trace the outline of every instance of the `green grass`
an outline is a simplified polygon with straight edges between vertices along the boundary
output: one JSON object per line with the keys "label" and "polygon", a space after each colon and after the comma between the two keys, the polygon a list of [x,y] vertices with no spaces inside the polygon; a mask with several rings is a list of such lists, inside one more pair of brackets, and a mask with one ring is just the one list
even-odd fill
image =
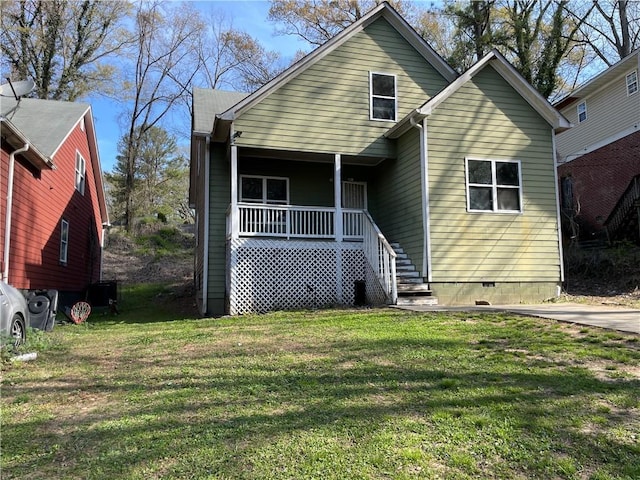
{"label": "green grass", "polygon": [[6,365],[2,381],[2,478],[127,479],[317,479],[504,478],[631,479],[640,477],[640,381],[638,375],[640,347],[635,336],[515,316],[492,314],[417,314],[392,310],[344,310],[284,313],[217,319],[176,319],[175,300],[165,287],[144,286],[123,293],[120,317],[96,314],[86,324],[57,326],[52,334],[56,348],[45,348],[34,362]]}

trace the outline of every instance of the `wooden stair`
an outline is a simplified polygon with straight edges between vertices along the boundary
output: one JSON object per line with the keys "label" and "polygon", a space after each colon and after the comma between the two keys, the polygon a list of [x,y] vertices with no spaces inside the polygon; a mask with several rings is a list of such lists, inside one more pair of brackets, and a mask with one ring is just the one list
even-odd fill
{"label": "wooden stair", "polygon": [[391,246],[397,255],[396,260],[396,271],[397,293],[398,297],[397,302],[398,305],[437,305],[438,301],[436,297],[432,296],[432,292],[428,285],[420,275],[415,266],[399,244],[391,242]]}

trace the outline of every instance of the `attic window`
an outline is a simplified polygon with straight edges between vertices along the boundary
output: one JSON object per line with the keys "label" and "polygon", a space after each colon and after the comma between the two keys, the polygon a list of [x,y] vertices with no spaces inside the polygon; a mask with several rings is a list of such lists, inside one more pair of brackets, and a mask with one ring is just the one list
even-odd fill
{"label": "attic window", "polygon": [[580,123],[584,122],[587,118],[587,111],[586,102],[581,102],[577,107],[578,119]]}
{"label": "attic window", "polygon": [[370,111],[371,119],[375,120],[396,121],[397,102],[396,85],[396,79],[395,75],[370,72],[370,91],[371,95],[370,104]]}
{"label": "attic window", "polygon": [[626,76],[626,80],[627,92],[628,96],[635,94],[638,90],[638,82],[637,71],[633,71]]}

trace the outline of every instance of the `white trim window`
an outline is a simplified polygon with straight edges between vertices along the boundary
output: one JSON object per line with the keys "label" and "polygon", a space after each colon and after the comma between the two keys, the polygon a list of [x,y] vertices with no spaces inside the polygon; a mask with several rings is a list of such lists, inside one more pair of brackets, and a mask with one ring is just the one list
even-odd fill
{"label": "white trim window", "polygon": [[86,173],[86,164],[85,160],[82,156],[79,151],[76,151],[75,170],[75,187],[78,192],[83,195],[85,191]]}
{"label": "white trim window", "polygon": [[60,250],[59,261],[63,264],[67,264],[68,254],[69,230],[69,222],[63,219],[61,220],[60,241]]}
{"label": "white trim window", "polygon": [[521,164],[519,160],[499,160],[470,158],[465,158],[467,199],[467,211],[474,212],[522,213],[522,193]]}
{"label": "white trim window", "polygon": [[397,87],[396,76],[392,74],[370,72],[370,120],[396,121],[397,115]]}
{"label": "white trim window", "polygon": [[585,100],[577,105],[577,111],[578,119],[579,123],[580,123],[584,122],[587,118],[587,106]]}
{"label": "white trim window", "polygon": [[627,95],[630,96],[638,92],[638,78],[637,71],[635,70],[626,75],[626,81]]}
{"label": "white trim window", "polygon": [[271,204],[283,204],[285,205],[289,203],[289,179],[285,177],[271,177],[247,175],[240,175],[240,186],[239,193],[241,202]]}

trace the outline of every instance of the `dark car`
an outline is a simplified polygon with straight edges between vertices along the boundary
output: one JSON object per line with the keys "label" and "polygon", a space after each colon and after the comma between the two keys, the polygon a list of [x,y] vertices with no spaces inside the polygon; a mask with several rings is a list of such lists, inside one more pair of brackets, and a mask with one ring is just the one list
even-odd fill
{"label": "dark car", "polygon": [[29,311],[25,297],[16,289],[7,283],[0,281],[0,334],[3,338],[12,337],[13,344],[16,346],[22,343],[26,340],[26,332],[30,325]]}

